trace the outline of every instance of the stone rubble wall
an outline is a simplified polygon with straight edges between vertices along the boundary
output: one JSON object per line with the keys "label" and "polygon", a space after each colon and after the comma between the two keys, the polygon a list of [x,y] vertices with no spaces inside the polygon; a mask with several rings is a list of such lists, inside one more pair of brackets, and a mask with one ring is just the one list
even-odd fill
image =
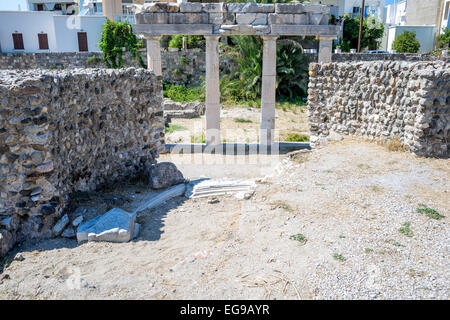
{"label": "stone rubble wall", "polygon": [[4,254],[18,241],[27,238],[52,236],[52,228],[61,215],[71,193],[75,191],[89,191],[101,186],[111,184],[134,175],[153,164],[164,143],[164,124],[161,77],[156,77],[152,72],[142,69],[129,68],[120,70],[106,69],[73,69],[69,71],[37,70],[0,70],[0,256]]}
{"label": "stone rubble wall", "polygon": [[308,96],[308,113],[313,142],[334,132],[358,136],[378,141],[389,141],[395,137],[399,138],[402,144],[417,155],[449,158],[450,130],[450,67],[447,61],[424,62],[382,61],[372,62],[310,64],[310,76]]}
{"label": "stone rubble wall", "polygon": [[[20,53],[16,54],[6,53],[0,53],[0,69],[62,69],[85,68],[105,68],[102,53],[93,52],[85,53],[77,53]],[[162,50],[161,55],[161,60],[163,77],[163,81],[168,83],[182,85],[196,86],[201,84],[206,72],[205,52],[199,49],[189,49],[177,51],[168,51]],[[400,61],[430,61],[446,59],[447,58],[420,54],[333,54],[332,61],[337,62],[391,60]],[[221,55],[220,60],[220,69],[222,74],[231,74],[239,68],[233,56],[227,56]],[[131,61],[128,53],[124,57],[124,66],[139,67],[137,61]],[[313,62],[317,62],[318,54],[305,53],[309,61]],[[141,55],[146,62],[146,52],[141,50]]]}

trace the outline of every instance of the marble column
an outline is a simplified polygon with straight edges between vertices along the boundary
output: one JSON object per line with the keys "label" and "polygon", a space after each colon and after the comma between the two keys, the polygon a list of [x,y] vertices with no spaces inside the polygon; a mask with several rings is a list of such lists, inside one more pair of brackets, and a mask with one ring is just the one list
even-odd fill
{"label": "marble column", "polygon": [[332,62],[332,43],[334,39],[334,37],[319,37],[319,45],[318,62],[321,63],[328,63]]}
{"label": "marble column", "polygon": [[146,37],[147,43],[147,61],[148,69],[153,71],[157,76],[161,76],[162,74],[161,59],[160,36],[156,37]]}
{"label": "marble column", "polygon": [[220,135],[220,99],[219,76],[219,60],[218,43],[220,36],[212,35],[205,36],[206,42],[206,102],[206,111],[205,115],[206,119],[206,143],[209,145],[221,144]]}
{"label": "marble column", "polygon": [[263,36],[264,45],[263,48],[263,59],[262,82],[261,105],[260,139],[260,145],[270,145],[273,143],[275,124],[275,101],[276,79],[276,44],[277,36]]}

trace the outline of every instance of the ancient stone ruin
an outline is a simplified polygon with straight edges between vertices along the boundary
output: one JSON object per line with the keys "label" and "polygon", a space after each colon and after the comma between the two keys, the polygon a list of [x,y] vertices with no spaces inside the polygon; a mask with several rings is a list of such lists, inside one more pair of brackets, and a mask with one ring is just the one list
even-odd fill
{"label": "ancient stone ruin", "polygon": [[423,156],[448,157],[450,146],[450,78],[450,65],[445,61],[427,62],[374,61],[370,62],[338,63],[311,64],[308,97],[309,120],[312,134],[318,137],[325,137],[334,132],[365,137],[371,140],[387,141],[397,137],[403,145],[416,154]]}
{"label": "ancient stone ruin", "polygon": [[105,69],[75,69],[67,71],[32,70],[24,71],[0,70],[0,256],[8,251],[16,242],[26,238],[60,235],[69,221],[60,216],[72,191],[90,191],[99,186],[113,183],[134,175],[141,170],[152,166],[164,142],[164,121],[162,103],[162,86],[161,79],[145,69],[128,68],[119,70]]}
{"label": "ancient stone ruin", "polygon": [[276,41],[279,36],[316,36],[320,39],[319,52],[319,62],[331,62],[332,54],[332,40],[336,38],[339,30],[339,26],[328,25],[329,7],[324,5],[294,4],[222,3],[173,3],[157,2],[141,5],[135,5],[135,12],[136,24],[133,29],[135,33],[145,36],[147,43],[148,67],[158,75],[162,74],[160,40],[162,35],[203,35],[206,39],[206,142],[210,145],[220,144],[220,102],[219,79],[219,60],[218,43],[220,36],[233,35],[260,35],[264,39],[261,106],[260,145],[271,145],[273,141],[275,122],[276,50]]}

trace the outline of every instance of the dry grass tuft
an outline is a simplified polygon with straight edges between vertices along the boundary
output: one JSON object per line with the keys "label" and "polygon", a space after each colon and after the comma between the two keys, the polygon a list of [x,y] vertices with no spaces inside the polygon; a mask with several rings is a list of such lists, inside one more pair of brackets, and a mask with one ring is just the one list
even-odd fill
{"label": "dry grass tuft", "polygon": [[399,137],[395,136],[390,140],[385,143],[387,144],[385,144],[388,150],[394,152],[403,151],[407,151],[408,149],[408,147],[402,143]]}

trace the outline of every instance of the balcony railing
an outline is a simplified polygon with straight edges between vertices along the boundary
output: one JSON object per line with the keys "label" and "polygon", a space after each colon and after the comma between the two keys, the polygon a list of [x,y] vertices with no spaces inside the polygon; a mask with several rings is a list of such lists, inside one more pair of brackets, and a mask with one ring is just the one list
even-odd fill
{"label": "balcony railing", "polygon": [[131,24],[135,24],[135,19],[133,14],[128,14],[130,15],[124,14],[120,15],[115,15],[115,22],[124,22],[128,21]]}

